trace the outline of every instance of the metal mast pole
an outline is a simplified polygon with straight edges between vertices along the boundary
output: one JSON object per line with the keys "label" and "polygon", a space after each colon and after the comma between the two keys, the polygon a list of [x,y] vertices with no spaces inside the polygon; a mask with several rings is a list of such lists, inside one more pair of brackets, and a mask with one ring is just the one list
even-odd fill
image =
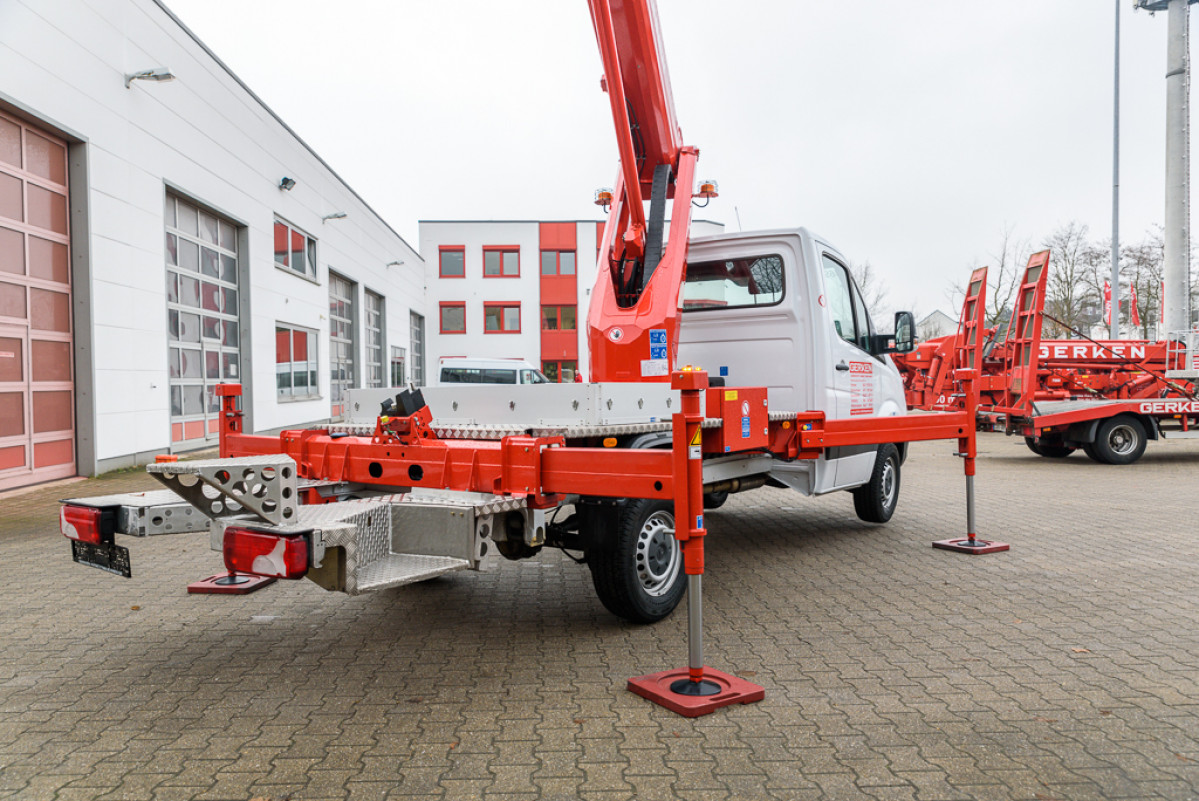
{"label": "metal mast pole", "polygon": [[1189,0],[1170,0],[1168,12],[1167,89],[1166,195],[1164,259],[1165,289],[1165,336],[1169,337],[1189,328],[1189,114]]}
{"label": "metal mast pole", "polygon": [[1121,0],[1115,0],[1114,98],[1113,170],[1112,225],[1111,261],[1111,309],[1109,335],[1113,341],[1119,338],[1119,205],[1119,142],[1120,126],[1119,122],[1120,104],[1120,10]]}

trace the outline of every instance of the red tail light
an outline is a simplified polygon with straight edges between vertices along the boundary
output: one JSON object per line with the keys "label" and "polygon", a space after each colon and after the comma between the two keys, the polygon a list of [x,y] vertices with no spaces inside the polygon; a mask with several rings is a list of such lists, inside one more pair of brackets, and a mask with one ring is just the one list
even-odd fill
{"label": "red tail light", "polygon": [[281,535],[230,526],[225,529],[223,543],[224,563],[230,571],[255,575],[282,578],[302,578],[308,569],[309,551],[307,538],[301,534]]}
{"label": "red tail light", "polygon": [[60,508],[60,529],[64,536],[70,539],[97,545],[101,544],[103,511],[99,508],[68,505],[64,504]]}

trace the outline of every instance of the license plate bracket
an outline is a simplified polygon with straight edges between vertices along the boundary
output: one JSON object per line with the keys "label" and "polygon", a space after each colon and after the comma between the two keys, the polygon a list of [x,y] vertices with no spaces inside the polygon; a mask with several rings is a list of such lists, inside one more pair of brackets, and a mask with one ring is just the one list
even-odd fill
{"label": "license plate bracket", "polygon": [[131,578],[131,566],[128,548],[112,543],[95,544],[71,540],[73,560],[78,563],[98,568],[104,571]]}

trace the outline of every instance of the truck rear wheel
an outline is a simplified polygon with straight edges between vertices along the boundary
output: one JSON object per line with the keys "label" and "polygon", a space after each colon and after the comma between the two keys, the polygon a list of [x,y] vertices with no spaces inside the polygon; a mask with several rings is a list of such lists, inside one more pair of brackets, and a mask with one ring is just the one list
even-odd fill
{"label": "truck rear wheel", "polygon": [[587,558],[596,591],[605,608],[618,617],[634,623],[653,623],[667,617],[680,602],[686,588],[686,577],[683,570],[683,548],[674,536],[675,526],[672,503],[662,500],[630,499],[620,511],[615,536],[608,547],[589,550]]}
{"label": "truck rear wheel", "polygon": [[872,475],[868,482],[852,490],[855,510],[861,520],[874,523],[885,523],[891,519],[897,505],[900,485],[900,462],[898,450],[892,443],[879,446]]}
{"label": "truck rear wheel", "polygon": [[1146,450],[1147,440],[1145,428],[1137,418],[1127,415],[1119,415],[1102,422],[1098,427],[1093,449],[1099,460],[1107,464],[1120,465],[1130,464],[1138,460]]}

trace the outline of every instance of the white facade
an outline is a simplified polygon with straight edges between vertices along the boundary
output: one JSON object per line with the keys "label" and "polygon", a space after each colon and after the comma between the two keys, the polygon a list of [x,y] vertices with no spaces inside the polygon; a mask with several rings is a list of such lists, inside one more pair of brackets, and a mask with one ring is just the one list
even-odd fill
{"label": "white facade", "polygon": [[[585,381],[590,375],[585,324],[596,275],[599,240],[602,236],[603,220],[579,221],[420,221],[420,247],[425,266],[428,307],[428,362],[432,371],[441,357],[452,356],[523,359],[542,367],[553,377],[553,363],[573,361]],[[570,305],[576,306],[573,355],[564,359],[555,351],[554,334],[542,331],[542,306]],[[542,251],[574,251],[575,280],[569,300],[554,293],[561,291],[543,280]],[[518,333],[485,331],[485,308],[504,303],[520,304],[520,328]],[[516,248],[519,254],[519,276],[484,276],[485,252],[506,247]],[[465,331],[443,332],[441,321],[443,307],[463,304]],[[442,276],[441,258],[443,251],[460,249],[464,257],[463,276]],[[696,237],[723,234],[724,224],[707,221],[692,221],[691,234]]]}
{"label": "white facade", "polygon": [[[154,0],[66,0],[56,3],[0,2],[0,111],[67,141],[73,318],[76,461],[81,474],[135,462],[182,445],[173,427],[166,281],[170,274],[164,264],[165,202],[169,194],[229,222],[236,235],[236,295],[227,293],[228,313],[240,315],[240,362],[224,380],[243,382],[249,428],[264,431],[330,419],[330,270],[349,280],[355,301],[353,362],[358,386],[364,384],[364,304],[367,290],[383,298],[384,362],[389,363],[394,348],[404,348],[412,366],[411,314],[423,316],[434,331],[437,317],[426,314],[422,258],[164,7]],[[276,327],[280,323],[316,331],[318,384],[312,397],[280,399],[276,386]],[[282,219],[315,241],[316,275],[310,279],[276,265],[274,224]],[[173,82],[125,81],[130,73],[161,67],[169,69]],[[296,181],[290,192],[279,188],[285,176]]]}

